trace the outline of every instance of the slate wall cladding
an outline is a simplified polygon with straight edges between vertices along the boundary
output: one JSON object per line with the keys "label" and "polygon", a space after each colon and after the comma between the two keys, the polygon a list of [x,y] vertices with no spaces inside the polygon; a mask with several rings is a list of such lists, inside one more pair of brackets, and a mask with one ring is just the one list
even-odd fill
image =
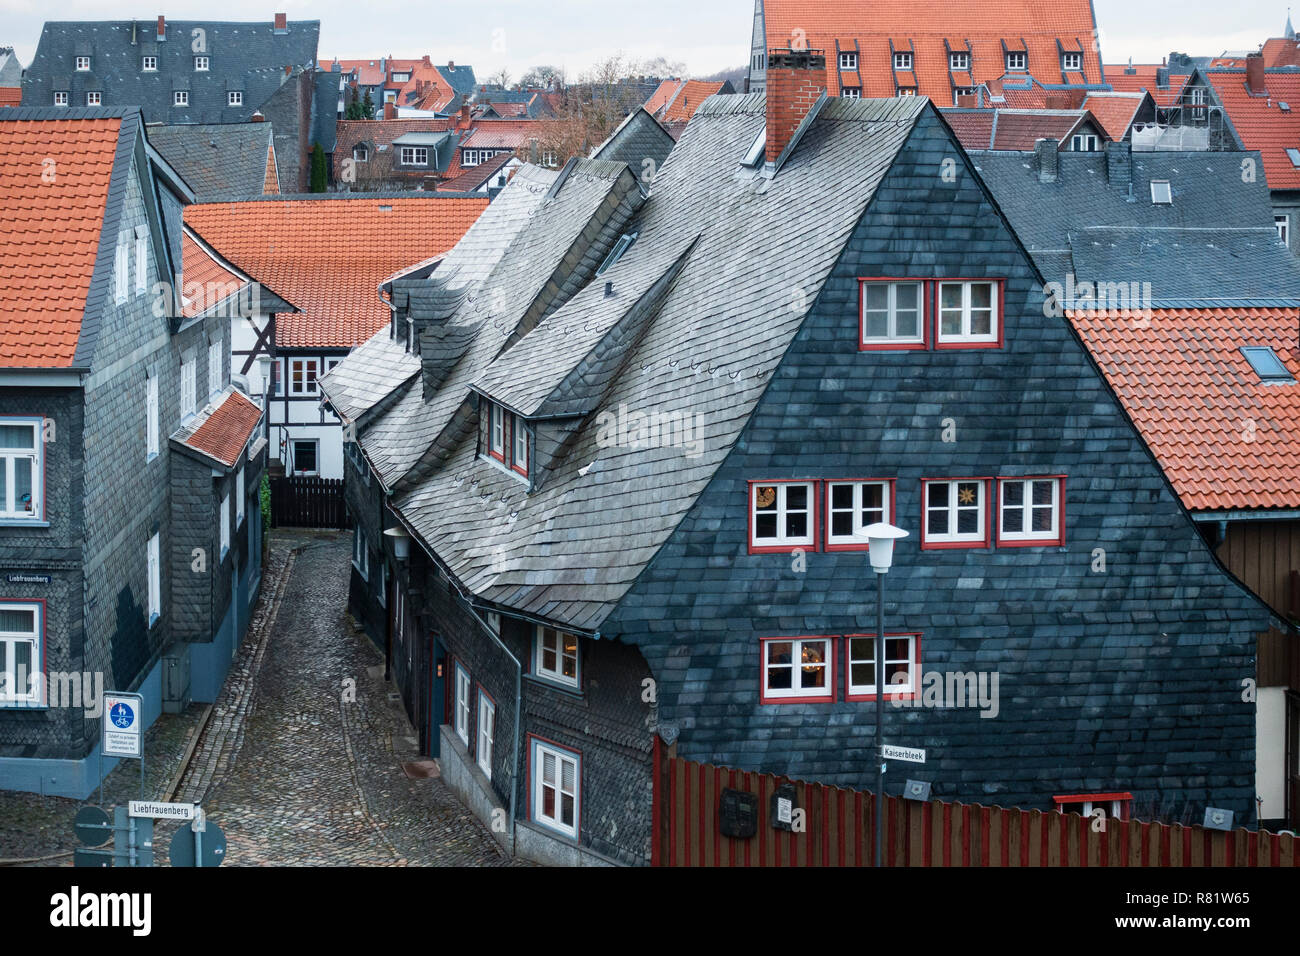
{"label": "slate wall cladding", "polygon": [[216,560],[218,531],[211,469],[182,453],[172,452],[172,543],[170,553],[172,633],[177,641],[210,641],[215,623],[211,581],[218,565]]}
{"label": "slate wall cladding", "polygon": [[380,591],[381,585],[380,562],[384,560],[382,525],[382,490],[378,482],[372,478],[368,485],[366,479],[358,470],[351,455],[344,455],[344,488],[346,505],[356,527],[365,533],[369,553],[369,578],[363,578],[355,566],[351,567],[348,606],[356,622],[378,646],[383,647],[385,643],[386,612],[381,602]]}
{"label": "slate wall cladding", "polygon": [[[1267,612],[1218,566],[1064,320],[1042,316],[1042,290],[1020,248],[986,199],[943,125],[927,112],[899,156],[739,440],[708,488],[601,631],[641,647],[658,682],[660,718],[680,726],[680,756],[844,786],[868,783],[875,704],[843,702],[843,676],[834,704],[759,704],[759,638],[768,636],[837,635],[874,631],[874,579],[862,552],[809,553],[801,574],[789,554],[747,554],[747,479],[897,477],[896,523],[909,530],[887,579],[886,630],[922,632],[921,671],[998,671],[1001,713],[983,720],[976,709],[887,709],[888,739],[929,749],[929,763],[906,774],[933,782],[936,797],[1046,808],[1054,793],[1132,791],[1135,813],[1182,820],[1214,804],[1253,820],[1255,706],[1242,702],[1242,681],[1254,675],[1254,637],[1268,627]],[[1006,277],[1006,345],[998,349],[859,352],[857,342],[858,276]],[[920,551],[922,477],[1067,474],[1064,547]],[[945,418],[956,424],[956,442],[942,441]],[[947,158],[956,161],[955,183],[940,175]],[[1097,548],[1105,552],[1105,572],[1093,572]]]}
{"label": "slate wall cladding", "polygon": [[283,76],[280,88],[262,104],[261,109],[266,121],[272,124],[277,166],[281,194],[308,193],[309,158],[306,152],[312,144],[307,141],[311,125],[311,114],[314,82],[312,73],[302,72],[292,76]]}

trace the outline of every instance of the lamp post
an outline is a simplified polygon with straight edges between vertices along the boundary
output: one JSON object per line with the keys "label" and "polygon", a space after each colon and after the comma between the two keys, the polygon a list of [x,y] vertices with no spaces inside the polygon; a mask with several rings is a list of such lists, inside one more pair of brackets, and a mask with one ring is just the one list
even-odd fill
{"label": "lamp post", "polygon": [[883,725],[885,688],[884,675],[885,642],[884,633],[884,577],[891,567],[895,540],[908,536],[907,531],[880,521],[867,527],[861,533],[869,540],[869,558],[877,583],[877,621],[875,641],[875,684],[876,696],[875,751],[878,763],[877,782],[875,798],[875,841],[874,864],[878,869],[882,864],[883,823],[885,806],[884,777],[886,765],[883,753]]}

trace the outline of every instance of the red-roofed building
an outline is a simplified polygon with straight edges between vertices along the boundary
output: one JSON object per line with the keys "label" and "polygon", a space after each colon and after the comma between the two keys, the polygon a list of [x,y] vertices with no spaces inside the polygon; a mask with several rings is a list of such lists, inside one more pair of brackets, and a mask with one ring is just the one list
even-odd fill
{"label": "red-roofed building", "polygon": [[1081,107],[1090,112],[1103,129],[1110,140],[1122,142],[1130,139],[1134,125],[1156,122],[1156,104],[1149,92],[1108,92],[1096,91],[1087,93]]}
{"label": "red-roofed building", "polygon": [[1078,86],[1103,82],[1092,4],[1087,0],[1005,0],[993,5],[984,0],[960,0],[941,4],[872,0],[756,0],[749,76],[752,90],[765,89],[767,56],[774,50],[821,50],[827,58],[827,89],[830,96],[891,97],[901,95],[927,95],[940,105],[958,105],[956,97],[1007,75],[1028,74],[1044,85]]}
{"label": "red-roofed building", "polygon": [[680,86],[674,95],[655,117],[665,122],[688,122],[695,112],[708,97],[719,93],[726,94],[735,93],[729,81],[721,83],[690,80]]}
{"label": "red-roofed building", "polygon": [[1179,72],[1164,64],[1136,64],[1108,65],[1104,67],[1104,82],[1117,92],[1149,92],[1158,106],[1163,108],[1175,106],[1179,101],[1184,88],[1191,75],[1191,71]]}
{"label": "red-roofed building", "polygon": [[964,148],[970,150],[1034,151],[1039,140],[1054,140],[1061,151],[1099,151],[1111,139],[1096,118],[1087,110],[1035,110],[950,108],[941,111]]}
{"label": "red-roofed building", "polygon": [[365,120],[340,120],[337,124],[337,142],[333,157],[333,179],[337,186],[364,190],[433,188],[457,157],[456,145],[464,130],[460,113],[455,119],[423,118]]}
{"label": "red-roofed building", "polygon": [[268,423],[272,457],[290,473],[337,478],[343,475],[342,433],[338,419],[320,410],[317,379],[391,320],[390,311],[378,295],[379,284],[403,266],[451,250],[487,206],[489,199],[427,195],[382,196],[364,195],[192,205],[185,210],[186,223],[225,260],[297,308],[297,312],[278,312],[270,307],[252,321],[237,323],[232,334],[233,363],[248,377],[253,395],[268,393]]}
{"label": "red-roofed building", "polygon": [[659,86],[644,104],[644,108],[653,116],[659,117],[663,111],[678,93],[684,84],[684,79],[664,79]]}

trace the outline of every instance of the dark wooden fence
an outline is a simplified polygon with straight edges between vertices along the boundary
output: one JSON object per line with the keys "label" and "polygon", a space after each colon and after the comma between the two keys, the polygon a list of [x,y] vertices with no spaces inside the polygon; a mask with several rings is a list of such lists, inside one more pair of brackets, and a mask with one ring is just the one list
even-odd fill
{"label": "dark wooden fence", "polygon": [[343,479],[330,479],[306,476],[276,476],[269,479],[271,495],[271,518],[273,527],[299,527],[345,529],[352,527],[345,503]]}
{"label": "dark wooden fence", "polygon": [[[1000,867],[1217,866],[1287,867],[1300,865],[1300,838],[1263,831],[1214,831],[1199,827],[1107,819],[1100,831],[1095,820],[1056,812],[886,798],[884,862],[899,867]],[[655,745],[653,866],[871,866],[874,858],[873,794],[707,765],[672,757],[656,736]],[[757,833],[746,839],[722,836],[719,826],[719,800],[725,788],[757,795]],[[769,815],[772,792],[783,783],[794,786],[796,807],[805,813],[801,832],[774,829]]]}

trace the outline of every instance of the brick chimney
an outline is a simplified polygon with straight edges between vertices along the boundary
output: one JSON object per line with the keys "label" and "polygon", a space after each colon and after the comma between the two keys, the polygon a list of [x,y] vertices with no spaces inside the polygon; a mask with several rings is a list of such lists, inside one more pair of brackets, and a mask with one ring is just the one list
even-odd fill
{"label": "brick chimney", "polygon": [[278,34],[288,33],[287,22],[287,13],[276,13],[274,16],[274,32]]}
{"label": "brick chimney", "polygon": [[775,164],[791,141],[797,129],[826,88],[826,58],[821,51],[772,50],[770,54],[767,72],[766,107],[766,163]]}
{"label": "brick chimney", "polygon": [[1105,148],[1107,163],[1107,174],[1108,182],[1113,186],[1126,188],[1130,186],[1132,181],[1132,160],[1131,143],[1119,141],[1113,141],[1106,144]]}
{"label": "brick chimney", "polygon": [[397,118],[396,104],[390,101],[386,101],[384,104],[383,118],[386,120],[392,120]]}
{"label": "brick chimney", "polygon": [[1253,96],[1266,96],[1265,66],[1261,53],[1252,53],[1246,57],[1246,86],[1249,94]]}
{"label": "brick chimney", "polygon": [[467,128],[470,123],[470,117],[471,109],[469,103],[463,103],[460,108],[460,123],[462,128]]}
{"label": "brick chimney", "polygon": [[1052,138],[1036,139],[1035,146],[1035,162],[1039,181],[1043,183],[1057,182],[1058,176],[1058,156],[1059,140]]}
{"label": "brick chimney", "polygon": [[956,106],[960,108],[976,108],[978,105],[978,98],[976,94],[959,94],[956,98]]}
{"label": "brick chimney", "polygon": [[157,40],[164,40],[166,35],[166,31],[165,16],[159,15],[157,18]]}
{"label": "brick chimney", "polygon": [[250,118],[250,122],[255,122],[257,123],[264,122],[265,118],[263,113],[260,111],[256,111]]}

